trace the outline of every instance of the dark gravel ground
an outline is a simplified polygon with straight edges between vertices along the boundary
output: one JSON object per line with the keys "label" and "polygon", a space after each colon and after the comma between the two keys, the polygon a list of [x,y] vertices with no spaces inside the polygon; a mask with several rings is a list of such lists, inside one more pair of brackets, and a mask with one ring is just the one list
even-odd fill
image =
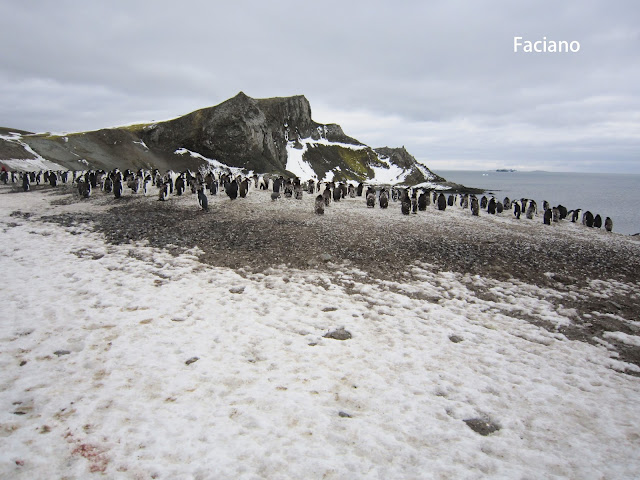
{"label": "dark gravel ground", "polygon": [[[271,202],[267,192],[252,191],[247,199],[230,200],[224,196],[210,197],[210,211],[201,211],[192,195],[161,202],[154,197],[126,196],[118,201],[101,193],[87,200],[61,190],[54,203],[92,202],[108,207],[97,213],[72,213],[50,216],[46,220],[65,225],[90,224],[92,228],[105,234],[108,241],[117,244],[145,240],[152,246],[179,252],[196,246],[203,252],[199,257],[203,263],[248,271],[262,271],[271,267],[316,268],[330,271],[345,262],[368,273],[369,278],[399,280],[411,277],[410,268],[417,261],[432,265],[434,269],[480,276],[502,282],[524,283],[554,290],[563,295],[558,308],[575,309],[584,321],[558,330],[569,338],[595,343],[608,330],[640,336],[640,243],[637,238],[615,234],[571,224],[544,226],[541,219],[517,221],[506,214],[500,219],[484,215],[473,217],[454,206],[442,213],[429,206],[429,211],[403,217],[398,204],[392,203],[388,210],[367,209],[362,198],[348,199],[328,207],[325,216],[313,214],[313,199],[309,194],[301,201],[286,199]],[[620,359],[640,366],[640,348],[609,340],[605,341],[615,347]],[[604,296],[593,287],[593,280],[615,281],[628,287]],[[480,298],[489,298],[493,295],[488,288],[471,287]],[[532,316],[526,319],[551,330],[556,328]]]}

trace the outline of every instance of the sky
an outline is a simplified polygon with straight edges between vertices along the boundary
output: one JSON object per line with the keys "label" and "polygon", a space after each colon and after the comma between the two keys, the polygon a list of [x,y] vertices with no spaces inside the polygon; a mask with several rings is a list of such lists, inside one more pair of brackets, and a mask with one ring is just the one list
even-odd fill
{"label": "sky", "polygon": [[[220,103],[242,91],[255,99],[303,94],[310,101],[314,121],[341,124],[345,133],[373,147],[404,146],[416,158],[434,170],[511,168],[531,170],[640,173],[640,4],[633,1],[432,1],[414,0],[382,1],[267,2],[131,1],[57,2],[41,1],[11,2],[3,1],[0,28],[3,51],[0,66],[0,126],[32,131],[72,132],[170,118]],[[576,41],[581,45],[577,53],[514,53],[515,36],[531,41]]]}

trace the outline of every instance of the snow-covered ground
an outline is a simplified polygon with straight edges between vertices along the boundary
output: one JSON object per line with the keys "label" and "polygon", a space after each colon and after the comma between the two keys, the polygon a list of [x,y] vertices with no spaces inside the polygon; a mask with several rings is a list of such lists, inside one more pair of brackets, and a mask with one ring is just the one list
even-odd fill
{"label": "snow-covered ground", "polygon": [[[466,285],[487,281],[416,264],[408,281],[374,280],[352,266],[336,265],[333,272],[271,268],[259,274],[200,264],[196,247],[176,256],[143,243],[111,246],[102,235],[78,226],[62,226],[41,220],[41,216],[72,212],[90,213],[106,207],[92,201],[64,204],[50,189],[13,194],[3,185],[0,189],[0,293],[0,478],[158,478],[175,479],[338,478],[558,478],[605,479],[637,478],[640,467],[640,378],[623,373],[639,370],[612,357],[604,346],[593,346],[538,327],[524,320],[529,312],[559,324],[576,321],[572,312],[558,313],[545,299],[555,293],[531,284],[505,293],[506,285],[496,285],[494,300],[477,297]],[[353,335],[345,341],[323,337],[341,326]],[[612,335],[634,345],[639,337]]]}

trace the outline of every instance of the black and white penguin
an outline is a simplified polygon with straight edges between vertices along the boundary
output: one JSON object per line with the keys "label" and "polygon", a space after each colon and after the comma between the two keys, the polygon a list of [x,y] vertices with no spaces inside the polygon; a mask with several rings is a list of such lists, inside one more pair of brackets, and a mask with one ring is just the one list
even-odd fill
{"label": "black and white penguin", "polygon": [[568,214],[567,208],[560,204],[557,207],[557,208],[559,212],[559,219],[562,220],[566,218],[567,218]]}
{"label": "black and white penguin", "polygon": [[580,215],[581,209],[576,209],[572,211],[572,217],[571,221],[572,223],[576,223],[580,218]]}
{"label": "black and white penguin", "polygon": [[407,197],[401,201],[401,210],[402,214],[406,215],[410,215],[409,214],[411,210],[411,204],[410,199]]}
{"label": "black and white penguin", "polygon": [[205,189],[203,184],[197,190],[198,200],[199,204],[202,209],[202,210],[207,211],[208,209],[208,199],[205,193]]}
{"label": "black and white penguin", "polygon": [[545,225],[551,225],[552,213],[553,212],[549,209],[545,210],[543,220],[543,221]]}
{"label": "black and white penguin", "polygon": [[527,207],[526,214],[526,218],[530,220],[533,219],[535,212],[535,207],[533,203],[534,202],[529,202],[529,206]]}
{"label": "black and white penguin", "polygon": [[318,195],[315,200],[315,206],[314,204],[315,212],[315,213],[319,215],[323,215],[325,212],[325,204],[324,200],[323,195]]}
{"label": "black and white penguin", "polygon": [[322,194],[325,205],[325,206],[329,206],[330,205],[331,197],[331,191],[329,185],[325,186],[325,189]]}
{"label": "black and white penguin", "polygon": [[479,216],[479,212],[480,208],[479,207],[479,203],[476,197],[474,195],[471,200],[471,211],[473,216]]}
{"label": "black and white penguin", "polygon": [[239,196],[242,198],[246,198],[246,196],[248,192],[248,179],[244,178],[239,184]]}
{"label": "black and white penguin", "polygon": [[417,214],[418,208],[418,203],[417,199],[416,192],[414,191],[411,197],[411,210],[413,214]]}
{"label": "black and white penguin", "polygon": [[449,195],[447,199],[447,205],[451,207],[452,206],[454,206],[455,202],[455,196],[453,195]]}
{"label": "black and white penguin", "polygon": [[[159,194],[159,200],[164,201],[168,198],[169,194],[170,186],[168,182],[160,185]],[[116,189],[119,184],[120,186],[120,195],[122,190],[121,185],[121,184],[117,179],[114,185],[114,192],[116,192]],[[116,194],[116,198],[120,198],[118,194]]]}
{"label": "black and white penguin", "polygon": [[495,215],[496,213],[496,201],[494,197],[492,197],[489,201],[487,207],[487,213]]}
{"label": "black and white penguin", "polygon": [[496,213],[500,214],[503,213],[504,209],[502,202],[498,201],[496,203]]}
{"label": "black and white penguin", "polygon": [[482,209],[486,209],[488,204],[488,200],[486,196],[481,197],[480,206]]}
{"label": "black and white penguin", "polygon": [[505,197],[503,200],[503,206],[505,210],[510,210],[511,208],[511,201],[509,197]]}
{"label": "black and white penguin", "polygon": [[442,211],[446,210],[447,202],[446,204],[446,199],[443,193],[440,193],[437,200],[437,208]]}
{"label": "black and white penguin", "polygon": [[594,218],[593,226],[596,228],[601,228],[602,226],[602,219],[600,215],[598,213]]}
{"label": "black and white penguin", "polygon": [[363,183],[359,183],[357,187],[356,192],[358,197],[362,196],[364,187]]}
{"label": "black and white penguin", "polygon": [[237,198],[238,194],[238,184],[236,180],[235,179],[230,182],[226,188],[226,193],[231,200],[235,200]]}
{"label": "black and white penguin", "polygon": [[369,192],[366,195],[366,204],[368,208],[374,208],[375,206],[375,200],[376,198],[375,193],[370,192],[372,191],[367,191]]}
{"label": "black and white penguin", "polygon": [[418,210],[422,211],[426,211],[427,208],[429,195],[423,191],[418,197]]}
{"label": "black and white penguin", "polygon": [[556,207],[554,207],[551,209],[552,213],[552,220],[554,223],[558,223],[560,219],[560,210]]}
{"label": "black and white penguin", "polygon": [[586,211],[583,215],[582,220],[583,225],[592,228],[594,223],[594,217],[592,213],[590,211]]}
{"label": "black and white penguin", "polygon": [[387,191],[383,188],[380,192],[379,199],[379,204],[380,208],[384,209],[388,208],[389,202],[389,196]]}
{"label": "black and white penguin", "polygon": [[23,183],[23,191],[25,191],[25,192],[30,190],[30,176],[28,172],[25,172],[22,177]]}
{"label": "black and white penguin", "polygon": [[333,201],[335,202],[339,202],[342,197],[342,190],[340,186],[338,186],[333,189]]}
{"label": "black and white penguin", "polygon": [[610,217],[606,217],[604,224],[605,230],[608,232],[612,232],[613,224],[612,220]]}
{"label": "black and white penguin", "polygon": [[521,209],[520,205],[516,200],[513,204],[514,216],[517,218],[515,219],[520,219],[521,213]]}

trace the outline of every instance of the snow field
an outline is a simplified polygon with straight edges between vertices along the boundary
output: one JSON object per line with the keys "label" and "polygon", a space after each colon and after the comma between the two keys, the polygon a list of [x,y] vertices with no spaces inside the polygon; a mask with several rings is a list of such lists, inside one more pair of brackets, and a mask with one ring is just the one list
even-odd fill
{"label": "snow field", "polygon": [[[3,195],[0,222],[0,289],[3,298],[0,322],[0,478],[88,477],[104,473],[111,478],[536,478],[634,478],[640,465],[638,414],[639,379],[620,372],[638,368],[611,358],[607,349],[573,341],[518,318],[528,313],[558,326],[575,320],[571,312],[559,313],[552,303],[557,292],[534,286],[491,281],[493,300],[478,298],[467,285],[485,282],[484,278],[437,271],[427,264],[416,264],[405,279],[375,280],[347,264],[336,264],[332,275],[321,271],[272,268],[259,274],[201,265],[196,248],[174,255],[146,244],[108,245],[101,235],[75,227],[65,228],[39,221],[38,214],[93,208],[89,204],[48,207],[47,193],[33,192],[31,196]],[[482,418],[501,428],[487,437],[477,434],[463,420]],[[324,334],[343,325],[354,337],[345,341],[323,338]],[[33,211],[33,218],[9,217],[13,210]]]}

